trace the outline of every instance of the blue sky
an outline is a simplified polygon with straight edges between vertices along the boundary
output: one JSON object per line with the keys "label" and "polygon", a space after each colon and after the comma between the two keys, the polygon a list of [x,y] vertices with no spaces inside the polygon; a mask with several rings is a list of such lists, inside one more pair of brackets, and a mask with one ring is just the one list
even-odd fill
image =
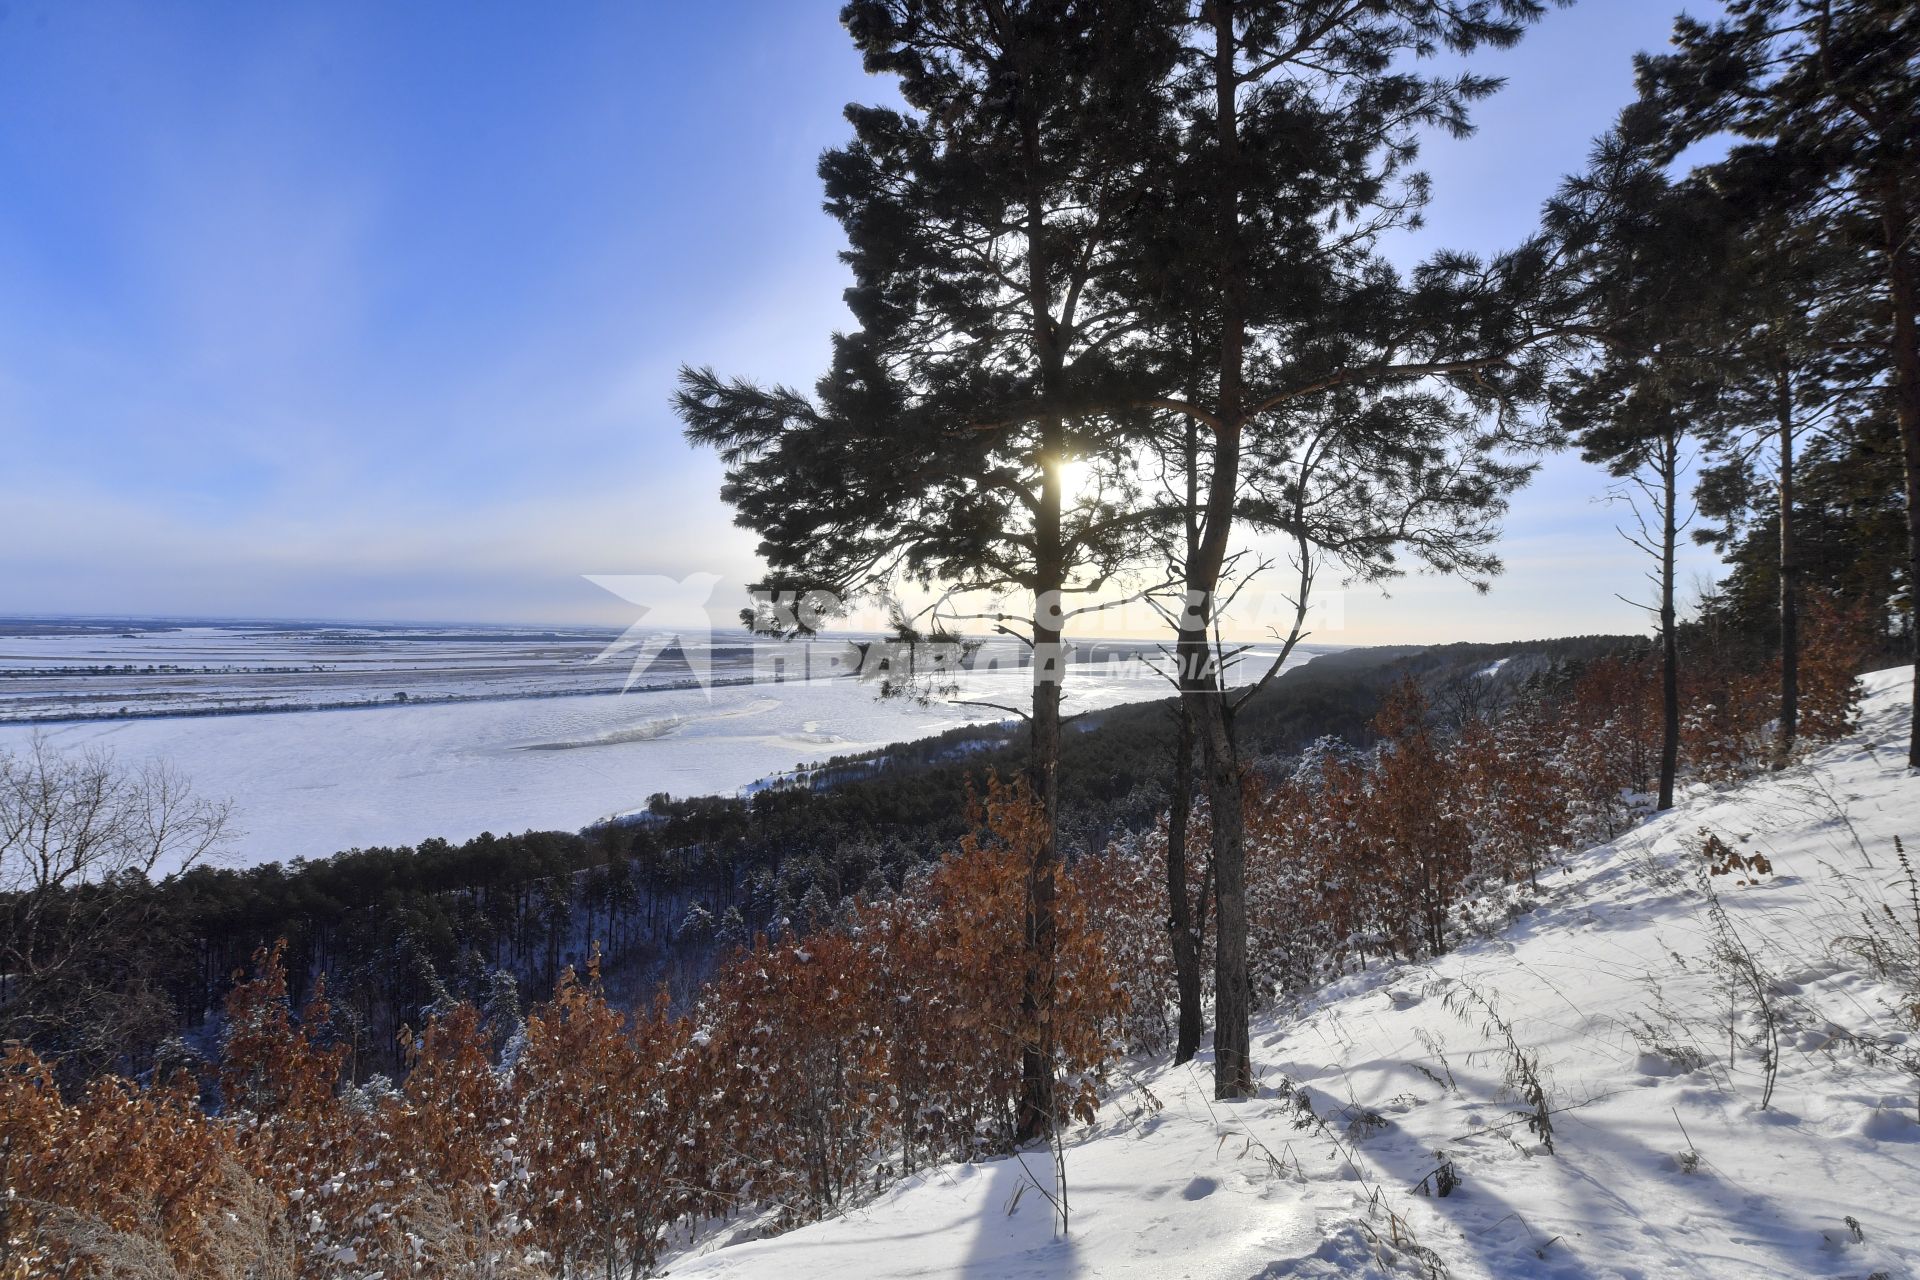
{"label": "blue sky", "polygon": [[[843,317],[837,229],[819,209],[816,155],[845,136],[841,106],[890,93],[862,73],[829,0],[747,0],[730,4],[160,4],[8,0],[0,15],[0,611],[624,623],[625,606],[581,579],[583,573],[752,574],[751,542],[717,499],[718,464],[685,448],[666,402],[682,361],[808,385]],[[1421,243],[1491,251],[1525,234],[1542,200],[1631,93],[1630,54],[1663,43],[1677,0],[1588,0],[1552,14],[1516,51],[1479,60],[1511,83],[1481,111],[1479,137],[1428,146],[1437,195]],[[1552,460],[1508,520],[1508,575],[1487,598],[1433,579],[1345,597],[1343,641],[1446,640],[1643,629],[1643,617],[1612,597],[1640,593],[1643,565],[1615,532],[1600,473],[1569,457]]]}

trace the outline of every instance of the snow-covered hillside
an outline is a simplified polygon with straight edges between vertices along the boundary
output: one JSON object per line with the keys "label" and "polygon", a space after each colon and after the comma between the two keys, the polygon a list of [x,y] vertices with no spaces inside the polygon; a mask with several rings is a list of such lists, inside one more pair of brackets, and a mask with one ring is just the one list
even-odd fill
{"label": "snow-covered hillside", "polygon": [[[1920,782],[1904,766],[1909,669],[1870,676],[1861,733],[1791,769],[1727,792],[1690,791],[1679,808],[1542,880],[1538,904],[1504,932],[1425,965],[1359,974],[1305,1009],[1255,1025],[1259,1096],[1239,1103],[1213,1102],[1208,1064],[1140,1064],[1091,1126],[1071,1133],[1064,1153],[1071,1229],[1063,1237],[1048,1199],[1056,1175],[1047,1154],[945,1168],[896,1188],[856,1212],[782,1236],[681,1259],[672,1275],[840,1280],[868,1276],[1326,1277],[1448,1273],[1460,1277],[1903,1277],[1920,1273],[1920,1037],[1914,1034],[1920,903],[1894,842],[1920,847]],[[1740,856],[1725,874],[1708,876],[1705,832]],[[1769,1093],[1767,1062],[1776,1043],[1778,1071]]]}

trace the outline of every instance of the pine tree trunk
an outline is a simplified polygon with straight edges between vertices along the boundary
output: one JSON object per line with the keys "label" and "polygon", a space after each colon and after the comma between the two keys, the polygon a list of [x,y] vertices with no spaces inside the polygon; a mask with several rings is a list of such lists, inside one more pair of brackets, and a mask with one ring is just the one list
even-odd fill
{"label": "pine tree trunk", "polygon": [[[1025,890],[1021,1092],[1016,1117],[1016,1139],[1023,1144],[1052,1134],[1056,1119],[1052,1037],[1056,936],[1055,903],[1059,857],[1057,833],[1061,687],[1064,676],[1062,588],[1067,574],[1061,536],[1061,467],[1064,460],[1064,420],[1053,414],[1042,423],[1039,464],[1041,489],[1034,530],[1033,671],[1029,782],[1041,819]],[[1064,392],[1064,357],[1052,315],[1053,264],[1047,246],[1040,123],[1033,93],[1020,93],[1018,101],[1026,163],[1027,305],[1043,397],[1053,399]]]}
{"label": "pine tree trunk", "polygon": [[1178,1025],[1175,1064],[1188,1063],[1197,1053],[1204,1026],[1201,1004],[1202,992],[1199,963],[1200,937],[1195,924],[1188,884],[1187,848],[1193,786],[1194,720],[1191,708],[1182,700],[1176,704],[1174,713],[1177,724],[1168,830],[1167,869],[1170,912],[1168,924],[1178,999]]}
{"label": "pine tree trunk", "polygon": [[1780,703],[1776,741],[1775,768],[1784,768],[1790,759],[1797,735],[1799,655],[1798,617],[1799,575],[1794,544],[1794,452],[1791,374],[1783,367],[1777,375],[1779,451],[1778,497],[1779,548]]}
{"label": "pine tree trunk", "polygon": [[[1213,909],[1216,920],[1215,993],[1215,1097],[1226,1099],[1248,1096],[1253,1090],[1250,1047],[1250,986],[1244,882],[1244,821],[1239,763],[1226,714],[1225,688],[1199,700],[1204,709],[1199,725],[1206,765],[1211,815],[1214,880]],[[1224,684],[1224,672],[1216,681]]]}
{"label": "pine tree trunk", "polygon": [[1224,672],[1212,672],[1207,636],[1238,495],[1246,349],[1246,278],[1240,256],[1240,81],[1235,63],[1235,5],[1232,0],[1213,0],[1213,115],[1219,151],[1215,176],[1215,216],[1219,238],[1219,384],[1204,540],[1188,576],[1188,587],[1198,590],[1198,627],[1181,630],[1181,656],[1188,708],[1192,708],[1206,767],[1213,853],[1213,1097],[1242,1099],[1255,1088],[1248,1027],[1248,972],[1246,968],[1246,822],[1240,794],[1240,761],[1227,715]]}
{"label": "pine tree trunk", "polygon": [[[1210,589],[1195,592],[1198,607],[1188,614],[1193,625],[1182,627],[1178,648],[1184,705],[1193,719],[1199,741],[1210,814],[1210,853],[1213,883],[1211,905],[1215,922],[1215,1093],[1219,1099],[1237,1098],[1252,1092],[1244,879],[1244,820],[1239,761],[1227,716],[1226,695],[1209,646],[1206,613],[1213,597]],[[1209,580],[1217,585],[1217,571]]]}
{"label": "pine tree trunk", "polygon": [[[1200,968],[1201,933],[1189,891],[1187,857],[1194,780],[1195,726],[1193,709],[1182,699],[1175,704],[1177,728],[1173,760],[1168,844],[1169,930],[1179,1004],[1175,1064],[1187,1063],[1197,1054],[1204,1031],[1203,995]],[[1200,538],[1198,425],[1190,415],[1184,422],[1185,500],[1185,565],[1190,575],[1198,557]],[[1204,914],[1206,903],[1204,895],[1199,907]]]}
{"label": "pine tree trunk", "polygon": [[[1240,191],[1235,12],[1234,0],[1210,0],[1214,31],[1213,60],[1217,138],[1216,212],[1219,241],[1219,332],[1216,443],[1199,564],[1189,580],[1204,592],[1202,626],[1197,636],[1182,632],[1182,659],[1194,650],[1204,659],[1207,636],[1204,620],[1211,619],[1237,496],[1244,394],[1245,283],[1241,249]],[[1215,1093],[1221,1100],[1242,1097],[1252,1092],[1244,873],[1244,826],[1239,763],[1227,717],[1223,671],[1187,691],[1189,706],[1195,711],[1207,776],[1214,878],[1215,952]],[[1190,678],[1201,679],[1210,664],[1204,663]]]}
{"label": "pine tree trunk", "polygon": [[[1036,609],[1031,718],[1029,784],[1041,814],[1040,829],[1027,874],[1024,929],[1025,965],[1021,1013],[1026,1040],[1022,1050],[1021,1096],[1015,1137],[1022,1144],[1050,1134],[1055,1118],[1051,1031],[1056,940],[1055,903],[1059,857],[1057,839],[1061,685],[1064,655],[1058,627],[1042,625],[1048,609]],[[1058,508],[1057,486],[1049,479],[1045,488],[1054,494],[1053,507]]]}
{"label": "pine tree trunk", "polygon": [[1908,237],[1914,221],[1896,191],[1883,206],[1882,223],[1889,264],[1889,291],[1892,310],[1891,345],[1892,389],[1902,446],[1907,505],[1909,636],[1915,667],[1909,746],[1909,767],[1920,768],[1920,333],[1916,333],[1916,314],[1920,312],[1920,272]]}
{"label": "pine tree trunk", "polygon": [[1660,616],[1663,658],[1662,684],[1663,728],[1657,810],[1664,811],[1673,808],[1680,731],[1678,681],[1678,650],[1676,628],[1675,591],[1677,473],[1679,464],[1679,432],[1671,427],[1660,445],[1663,491],[1660,578]]}

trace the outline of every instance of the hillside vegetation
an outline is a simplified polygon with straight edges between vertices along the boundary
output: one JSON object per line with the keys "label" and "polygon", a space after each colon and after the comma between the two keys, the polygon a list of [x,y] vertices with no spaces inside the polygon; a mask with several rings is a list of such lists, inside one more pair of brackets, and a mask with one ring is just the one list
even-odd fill
{"label": "hillside vegetation", "polygon": [[[1920,828],[1920,802],[1904,760],[1909,670],[1870,676],[1861,729],[1792,768],[1727,790],[1696,784],[1676,809],[1569,859],[1516,902],[1513,920],[1439,958],[1376,964],[1255,1023],[1260,1090],[1245,1101],[1215,1101],[1203,1058],[1179,1068],[1148,1056],[1115,1069],[1116,1090],[1092,1123],[1075,1130],[1055,1153],[931,1169],[854,1213],[763,1243],[735,1245],[673,1267],[682,1276],[921,1276],[1596,1277],[1907,1276],[1920,1264],[1910,1194],[1920,1173],[1920,885],[1905,845]],[[1071,1209],[1064,1233],[1051,1196]]]}
{"label": "hillside vegetation", "polygon": [[[726,1223],[757,1235],[864,1208],[893,1178],[1019,1153],[1002,1169],[1036,1170],[1030,1213],[1085,1198],[1047,1177],[1045,1152],[1018,1144],[1021,900],[1037,824],[1025,788],[989,777],[974,792],[951,850],[878,895],[858,895],[805,934],[788,926],[731,950],[696,996],[624,1009],[605,992],[597,958],[562,972],[554,994],[522,1015],[512,982],[477,999],[446,990],[398,1038],[405,1078],[354,1075],[355,1039],[336,1017],[323,982],[296,998],[280,945],[257,951],[252,977],[227,992],[218,1059],[205,1072],[157,1067],[142,1084],[111,1074],[63,1091],[52,1063],[16,1045],[0,1074],[0,1151],[7,1152],[6,1275],[143,1257],[152,1274],[213,1274],[236,1258],[274,1256],[286,1275],[649,1274]],[[1248,778],[1249,906],[1256,1008],[1310,1011],[1351,985],[1416,972],[1505,929],[1540,930],[1540,910],[1566,899],[1568,853],[1631,828],[1643,815],[1655,665],[1628,655],[1535,672],[1501,703],[1460,719],[1439,713],[1435,686],[1401,673],[1371,724],[1372,750],[1322,742],[1282,773]],[[1061,883],[1052,1026],[1061,1127],[1158,1110],[1171,1085],[1139,1087],[1140,1072],[1171,1044],[1176,998],[1167,960],[1165,827],[1155,826],[1077,860]],[[1533,1029],[1518,1030],[1504,984],[1396,987],[1460,1024],[1418,1058],[1434,1081],[1495,1080],[1519,1098],[1523,1113],[1488,1112],[1490,1133],[1526,1130],[1545,1152],[1567,1100]],[[1760,768],[1769,744],[1763,704],[1738,698],[1739,671],[1691,691],[1699,721],[1696,787],[1724,786]],[[1348,1128],[1371,1129],[1405,1099],[1353,1091],[1338,1122],[1324,1121],[1326,1081],[1304,1075],[1283,1097],[1303,1124],[1291,1153],[1265,1134],[1241,1134],[1242,1156],[1267,1142],[1275,1176]],[[1782,1034],[1772,960],[1737,963],[1724,943],[1735,1079]],[[1740,881],[1772,875],[1731,830],[1655,876],[1666,893],[1709,860]],[[1850,734],[1852,682],[1843,659],[1833,680],[1809,682],[1806,739]],[[1913,940],[1863,898],[1872,930],[1853,945],[1888,984],[1903,981]],[[1848,1023],[1848,1052],[1903,1053],[1896,1007],[1882,1024]],[[1578,860],[1622,877],[1643,861],[1624,843]],[[1378,1232],[1404,1242],[1407,1211],[1382,1198]],[[1358,1187],[1371,1196],[1396,1178],[1353,1162]],[[1285,1060],[1272,1018],[1259,1051],[1263,1070]],[[1821,822],[1852,814],[1844,777]],[[1883,687],[1872,728],[1882,735],[1896,712]],[[1651,1052],[1667,1053],[1666,1023],[1650,1023]],[[1700,1028],[1679,1005],[1673,1025]]]}

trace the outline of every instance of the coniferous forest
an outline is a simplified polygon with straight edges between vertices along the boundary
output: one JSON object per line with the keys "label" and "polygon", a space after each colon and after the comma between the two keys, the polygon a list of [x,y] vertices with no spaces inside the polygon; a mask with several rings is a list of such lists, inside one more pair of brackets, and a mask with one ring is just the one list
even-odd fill
{"label": "coniferous forest", "polygon": [[[818,168],[823,205],[843,233],[851,321],[811,388],[685,358],[671,401],[689,445],[720,459],[724,499],[765,569],[744,621],[770,639],[804,635],[907,583],[929,589],[926,611],[893,610],[896,652],[953,652],[986,635],[1022,646],[1029,696],[1000,719],[825,765],[808,782],[731,796],[655,796],[645,811],[580,831],[498,834],[234,869],[206,863],[225,816],[179,777],[41,743],[0,761],[0,1277],[645,1277],[730,1229],[770,1237],[859,1208],[915,1174],[1012,1155],[1070,1165],[1069,1134],[1099,1132],[1116,1096],[1157,1112],[1143,1063],[1201,1072],[1203,1105],[1285,1104],[1298,1143],[1358,1144],[1390,1123],[1355,1097],[1341,1114],[1266,1069],[1267,1032],[1376,974],[1421,973],[1550,907],[1581,857],[1690,802],[1785,778],[1863,733],[1861,676],[1914,662],[1920,534],[1920,10],[1893,0],[1731,0],[1634,64],[1635,95],[1504,253],[1395,256],[1431,195],[1419,141],[1466,136],[1552,5],[1536,0],[848,0],[840,21],[892,105],[854,105]],[[1643,563],[1648,634],[1334,650],[1288,668],[1324,595],[1426,572],[1483,586],[1499,577],[1507,504],[1554,453],[1586,460],[1618,496],[1626,551]],[[1715,895],[1776,875],[1745,833],[1690,832],[1728,1006],[1726,1067],[1762,1062],[1765,1111],[1784,1059],[1780,1008],[1818,977],[1767,974]],[[1153,601],[1171,676],[1162,700],[1076,713],[1069,649],[1119,599]],[[1449,993],[1505,1050],[1492,1069],[1530,1160],[1555,1156],[1556,1087],[1491,995]],[[1920,906],[1880,906],[1834,946],[1919,1001]],[[1381,1192],[1366,1210],[1374,1275],[1446,1273]],[[1271,671],[1228,683],[1246,591],[1285,596]],[[1847,1051],[1912,1072],[1913,1002],[1900,1032],[1826,1030],[1805,1056]],[[1879,880],[1914,886],[1907,852],[1849,831]],[[1485,1065],[1427,1046],[1425,1077],[1455,1095]],[[890,697],[955,697],[934,663],[887,685]],[[1725,572],[1704,590],[1681,576],[1688,544],[1714,549]],[[1874,759],[1920,770],[1920,722]],[[1032,1185],[1070,1238],[1068,1178]],[[1299,1155],[1268,1141],[1266,1173],[1303,1182]],[[1417,1184],[1444,1198],[1457,1175],[1445,1151]]]}

